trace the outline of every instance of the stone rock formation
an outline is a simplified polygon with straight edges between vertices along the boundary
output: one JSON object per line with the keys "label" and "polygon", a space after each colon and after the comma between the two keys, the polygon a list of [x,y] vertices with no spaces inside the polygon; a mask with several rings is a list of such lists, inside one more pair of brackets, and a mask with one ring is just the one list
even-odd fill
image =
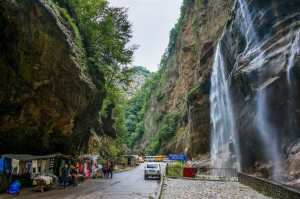
{"label": "stone rock formation", "polygon": [[[141,141],[135,148],[143,151],[147,146],[150,140],[158,131],[158,126],[151,118],[159,114],[175,114],[180,113],[185,115],[178,125],[179,129],[175,136],[176,138],[162,145],[161,154],[176,153],[186,153],[189,158],[199,158],[206,157],[204,162],[207,166],[207,157],[210,152],[211,134],[210,102],[211,80],[211,73],[218,41],[224,64],[232,102],[232,106],[240,150],[240,159],[241,169],[246,172],[255,173],[260,176],[276,178],[280,175],[280,181],[297,181],[299,177],[299,166],[300,108],[300,95],[299,91],[300,81],[300,16],[299,12],[300,2],[296,0],[281,1],[279,0],[261,1],[241,0],[233,1],[196,1],[190,0],[186,11],[183,26],[176,42],[173,52],[169,57],[166,70],[161,78],[163,82],[160,86],[161,93],[158,98],[153,91],[144,121],[146,132]],[[225,143],[235,160],[233,143]],[[287,171],[282,175],[282,171]]]}
{"label": "stone rock formation", "polygon": [[76,34],[66,19],[45,2],[37,0],[19,1],[3,0],[0,4],[0,67],[1,73],[0,84],[0,153],[20,153],[39,154],[57,152],[72,154],[77,154],[88,151],[89,138],[93,133],[101,137],[105,132],[99,119],[99,114],[105,94],[104,90],[99,82],[105,83],[102,73],[90,72],[85,61],[85,55],[75,38]]}

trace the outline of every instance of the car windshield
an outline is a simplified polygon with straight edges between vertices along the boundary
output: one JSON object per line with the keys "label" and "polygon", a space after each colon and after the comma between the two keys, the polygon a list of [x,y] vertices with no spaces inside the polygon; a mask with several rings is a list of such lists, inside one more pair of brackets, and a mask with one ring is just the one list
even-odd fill
{"label": "car windshield", "polygon": [[147,168],[158,168],[158,165],[156,164],[147,164]]}

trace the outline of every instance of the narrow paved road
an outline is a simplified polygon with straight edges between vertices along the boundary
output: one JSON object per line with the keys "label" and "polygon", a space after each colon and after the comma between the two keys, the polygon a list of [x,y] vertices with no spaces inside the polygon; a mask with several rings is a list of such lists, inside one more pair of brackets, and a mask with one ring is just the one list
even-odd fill
{"label": "narrow paved road", "polygon": [[[113,179],[92,179],[88,180],[74,188],[72,187],[68,188],[64,190],[57,190],[47,191],[43,193],[38,192],[34,193],[25,189],[19,196],[15,197],[8,196],[3,194],[0,195],[0,198],[40,199],[40,198],[47,199],[58,199],[62,198],[67,199],[73,199],[77,198],[84,199],[92,199],[97,198],[106,199],[137,199],[144,198],[151,199],[155,197],[159,189],[160,180],[154,178],[148,180],[144,180],[144,164],[142,164],[135,169],[128,171],[114,174]],[[161,162],[164,171],[165,164]]]}

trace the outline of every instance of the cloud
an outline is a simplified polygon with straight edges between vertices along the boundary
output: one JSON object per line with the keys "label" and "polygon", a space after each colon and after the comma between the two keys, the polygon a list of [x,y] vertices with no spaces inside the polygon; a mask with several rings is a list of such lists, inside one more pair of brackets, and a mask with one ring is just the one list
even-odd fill
{"label": "cloud", "polygon": [[143,66],[147,68],[151,71],[157,71],[157,66],[160,62],[161,57],[167,47],[169,39],[169,34],[170,30],[174,27],[180,14],[180,7],[182,3],[182,0],[109,0],[111,6],[125,7],[129,8],[128,12],[129,18],[133,25],[133,37],[131,41],[132,44],[138,44],[139,48],[134,55],[134,61],[133,65],[138,65]]}

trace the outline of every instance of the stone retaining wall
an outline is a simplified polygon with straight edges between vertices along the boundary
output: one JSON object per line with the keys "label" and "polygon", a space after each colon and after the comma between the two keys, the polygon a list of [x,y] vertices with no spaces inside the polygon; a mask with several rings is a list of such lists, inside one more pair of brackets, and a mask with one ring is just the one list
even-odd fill
{"label": "stone retaining wall", "polygon": [[259,178],[242,173],[238,173],[238,176],[239,182],[254,189],[255,190],[263,194],[274,198],[287,199],[300,199],[300,191],[295,189],[290,188],[278,183]]}

